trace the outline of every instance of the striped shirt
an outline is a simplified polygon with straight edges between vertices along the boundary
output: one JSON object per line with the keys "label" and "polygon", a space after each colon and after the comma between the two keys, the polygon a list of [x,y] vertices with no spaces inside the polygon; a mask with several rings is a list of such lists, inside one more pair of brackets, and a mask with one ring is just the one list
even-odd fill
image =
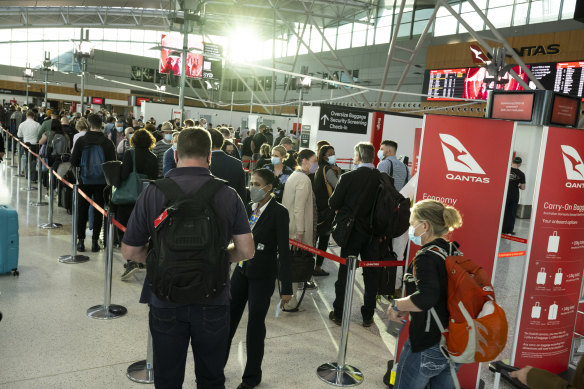
{"label": "striped shirt", "polygon": [[[394,186],[399,192],[405,185],[410,178],[410,174],[409,170],[405,164],[397,159],[394,155],[389,157],[387,157],[378,164],[377,169],[381,172],[385,173],[390,176],[394,179]],[[391,168],[393,164],[393,176],[391,173]]]}

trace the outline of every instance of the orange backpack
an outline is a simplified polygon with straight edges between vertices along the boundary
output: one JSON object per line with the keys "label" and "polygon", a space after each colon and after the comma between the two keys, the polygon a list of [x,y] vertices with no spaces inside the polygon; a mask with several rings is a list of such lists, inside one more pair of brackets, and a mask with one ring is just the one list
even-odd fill
{"label": "orange backpack", "polygon": [[487,274],[480,266],[457,251],[452,255],[452,242],[450,253],[438,246],[433,245],[423,249],[417,255],[430,251],[444,259],[448,277],[448,301],[449,321],[448,328],[444,328],[434,308],[429,309],[442,334],[441,348],[446,357],[453,363],[464,363],[487,362],[496,358],[504,348],[507,340],[508,325],[505,313],[495,300],[494,290]]}

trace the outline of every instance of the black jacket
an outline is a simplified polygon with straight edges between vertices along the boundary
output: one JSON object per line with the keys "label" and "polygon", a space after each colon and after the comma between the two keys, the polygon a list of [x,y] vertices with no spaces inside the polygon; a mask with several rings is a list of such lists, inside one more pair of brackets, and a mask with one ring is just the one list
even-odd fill
{"label": "black jacket", "polygon": [[[146,175],[148,180],[156,180],[158,175],[158,158],[151,151],[144,148],[136,147],[134,148],[136,163],[136,169],[137,173]],[[130,149],[125,151],[123,156],[121,176],[122,181],[128,178],[133,169],[133,163]]]}
{"label": "black jacket", "polygon": [[[244,262],[243,270],[245,275],[249,278],[279,278],[282,284],[281,295],[292,295],[292,287],[290,279],[290,272],[289,231],[288,227],[289,221],[289,215],[287,209],[276,201],[273,198],[268,204],[255,225],[252,231],[256,248],[254,259]],[[251,206],[247,206],[248,217],[251,215]]]}
{"label": "black jacket", "polygon": [[249,136],[243,141],[241,151],[241,153],[242,156],[247,156],[251,157],[252,153],[251,146],[251,142],[253,137]]}
{"label": "black jacket", "polygon": [[86,145],[99,145],[103,148],[105,161],[113,161],[117,160],[117,155],[114,144],[100,131],[88,131],[84,136],[78,138],[72,151],[71,162],[72,166],[76,167],[80,167],[82,152]]}
{"label": "black jacket", "polygon": [[[375,195],[377,178],[378,171],[367,167],[361,167],[356,170],[350,171],[341,175],[334,191],[329,200],[329,205],[332,211],[337,211],[352,215],[355,208],[360,206],[359,210],[355,219],[355,228],[364,233],[371,234],[372,232],[369,227],[370,223],[370,217],[373,207],[373,199]],[[364,199],[361,204],[358,203],[362,195]]]}
{"label": "black jacket", "polygon": [[245,204],[247,198],[247,194],[245,186],[245,175],[241,161],[228,155],[224,151],[212,151],[210,170],[213,175],[228,182],[229,186],[236,190],[242,200]]}
{"label": "black jacket", "polygon": [[[409,330],[409,336],[413,352],[420,352],[440,342],[441,334],[437,325],[429,310],[434,307],[444,327],[448,325],[449,316],[447,304],[448,288],[448,281],[445,263],[443,258],[436,254],[427,251],[416,256],[415,260],[410,263],[404,278],[406,293],[414,304],[423,311],[419,312],[410,312],[411,318]],[[431,245],[436,245],[449,252],[449,243],[443,239],[439,238],[423,246],[422,249]],[[412,276],[414,273],[414,263],[415,265],[415,281]],[[427,332],[428,319],[430,325]]]}

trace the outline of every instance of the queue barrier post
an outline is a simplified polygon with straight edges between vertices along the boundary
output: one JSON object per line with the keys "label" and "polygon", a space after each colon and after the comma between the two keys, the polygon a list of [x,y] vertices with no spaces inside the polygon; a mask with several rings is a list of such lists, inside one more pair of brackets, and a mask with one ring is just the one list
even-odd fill
{"label": "queue barrier post", "polygon": [[[46,229],[50,229],[61,228],[62,224],[53,222],[53,206],[54,202],[53,177],[53,171],[52,167],[49,167],[48,175],[49,174],[48,180],[49,190],[49,198],[48,219],[48,223],[40,225],[40,228]],[[75,236],[72,241],[75,242]]]}
{"label": "queue barrier post", "polygon": [[69,264],[74,264],[87,262],[90,258],[88,256],[82,255],[77,254],[77,248],[76,244],[77,236],[77,230],[78,208],[78,185],[76,182],[73,186],[72,205],[72,250],[70,255],[64,255],[58,258],[59,262]]}
{"label": "queue barrier post", "polygon": [[130,365],[127,370],[126,375],[130,380],[139,383],[150,384],[154,383],[153,357],[152,336],[149,330],[147,345],[147,359],[136,362]]}
{"label": "queue barrier post", "polygon": [[20,177],[24,177],[24,175],[22,171],[22,165],[21,167],[22,161],[21,163],[22,156],[22,152],[21,150],[22,148],[19,142],[18,141],[16,146],[17,150],[17,174],[15,174],[15,176]]}
{"label": "queue barrier post", "polygon": [[15,147],[15,139],[12,135],[11,139],[12,149],[11,148],[12,154],[11,163],[10,167],[14,167],[18,166],[15,164],[15,156],[16,152]]}
{"label": "queue barrier post", "polygon": [[124,307],[119,305],[111,304],[112,271],[113,256],[114,226],[113,222],[114,214],[110,208],[107,215],[107,232],[106,255],[105,277],[104,302],[102,305],[97,305],[89,308],[86,313],[88,317],[100,320],[108,320],[117,318],[123,316],[127,313],[127,309]]}
{"label": "queue barrier post", "polygon": [[36,202],[30,202],[31,207],[32,206],[43,206],[48,205],[48,203],[43,201],[42,200],[42,168],[42,164],[40,154],[37,159],[37,183],[38,187],[37,200]]}
{"label": "queue barrier post", "polygon": [[342,387],[355,386],[361,384],[364,380],[364,375],[359,369],[350,365],[346,364],[347,345],[352,303],[353,294],[356,270],[358,262],[356,256],[349,256],[346,261],[347,271],[347,279],[345,292],[340,343],[336,362],[326,363],[318,367],[317,372],[317,376],[322,380],[332,385]]}
{"label": "queue barrier post", "polygon": [[27,173],[28,177],[27,178],[27,187],[23,188],[21,188],[21,190],[26,191],[32,191],[37,189],[38,188],[32,186],[32,177],[31,158],[31,152],[32,151],[28,150],[27,161]]}

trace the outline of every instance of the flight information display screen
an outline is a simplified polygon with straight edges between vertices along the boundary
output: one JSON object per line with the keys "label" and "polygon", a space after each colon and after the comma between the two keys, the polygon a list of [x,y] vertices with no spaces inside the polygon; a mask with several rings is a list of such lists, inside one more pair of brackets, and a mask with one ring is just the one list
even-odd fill
{"label": "flight information display screen", "polygon": [[[460,98],[486,100],[487,94],[487,89],[492,89],[493,84],[487,84],[484,79],[490,77],[484,67],[470,67],[469,68],[447,69],[427,70],[425,74],[424,91],[428,96],[428,100],[452,100]],[[583,73],[584,61],[575,61],[571,62],[559,62],[531,64],[527,65],[546,90],[550,90],[583,98],[584,86],[584,77]],[[517,81],[507,74],[504,78],[509,81],[505,84],[500,86],[497,90],[514,91],[525,90]],[[512,68],[533,90],[535,86],[518,65]]]}

